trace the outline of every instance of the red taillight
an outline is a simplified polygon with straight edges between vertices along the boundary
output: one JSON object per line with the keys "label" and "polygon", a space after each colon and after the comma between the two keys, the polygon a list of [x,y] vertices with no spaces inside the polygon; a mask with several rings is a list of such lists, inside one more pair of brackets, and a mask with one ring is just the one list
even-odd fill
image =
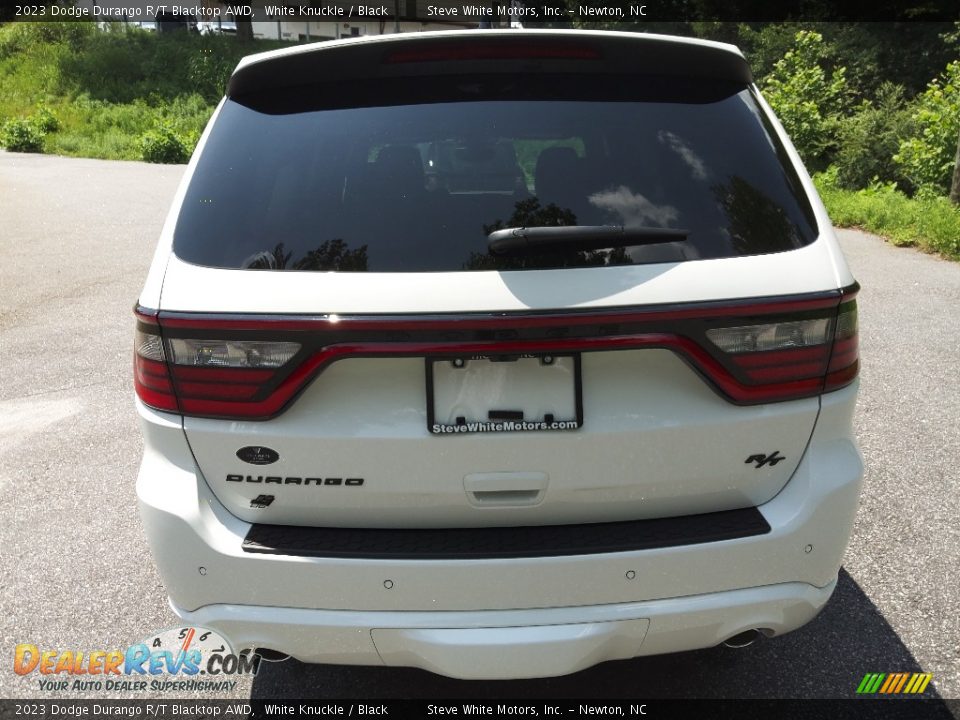
{"label": "red taillight", "polygon": [[288,375],[298,375],[295,369],[291,374],[291,360],[301,348],[296,342],[238,339],[175,337],[164,341],[156,315],[138,309],[136,313],[138,322],[135,337],[135,353],[134,382],[137,395],[146,404],[157,409],[178,412],[189,415],[247,418],[263,418],[276,414],[293,393],[283,397],[280,388],[289,384],[281,381]]}
{"label": "red taillight", "polygon": [[601,351],[664,347],[678,354],[730,402],[747,405],[811,397],[851,384],[858,372],[855,289],[839,298],[835,294],[793,299],[770,299],[726,305],[712,304],[560,314],[477,315],[454,318],[217,316],[137,311],[135,386],[139,399],[154,408],[196,416],[262,420],[277,416],[326,365],[348,357],[415,357]]}
{"label": "red taillight", "polygon": [[773,322],[712,328],[705,335],[722,353],[722,357],[742,379],[746,388],[742,391],[741,400],[749,396],[751,402],[774,402],[808,396],[841,388],[854,380],[858,371],[857,324],[855,291],[843,297],[837,313],[814,318],[778,320]]}
{"label": "red taillight", "polygon": [[839,309],[834,340],[824,388],[825,393],[849,385],[857,376],[859,370],[858,323],[856,302],[851,296],[845,298]]}
{"label": "red taillight", "polygon": [[275,414],[290,397],[281,398],[278,386],[295,366],[291,362],[302,346],[296,342],[252,339],[172,337],[167,339],[165,345],[172,383],[178,398],[181,411],[189,415],[224,416],[242,418],[259,418]]}
{"label": "red taillight", "polygon": [[177,412],[178,408],[176,398],[167,368],[163,344],[155,314],[138,311],[134,347],[134,383],[136,394],[145,404],[158,409]]}
{"label": "red taillight", "polygon": [[251,417],[271,414],[275,411],[269,397],[271,388],[286,372],[286,366],[301,348],[300,343],[279,341],[190,338],[173,337],[167,340],[168,362],[182,410],[188,414]]}

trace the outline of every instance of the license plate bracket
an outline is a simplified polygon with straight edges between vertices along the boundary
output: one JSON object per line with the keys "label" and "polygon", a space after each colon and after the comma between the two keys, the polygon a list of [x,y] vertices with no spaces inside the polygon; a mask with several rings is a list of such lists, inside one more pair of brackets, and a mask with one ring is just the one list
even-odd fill
{"label": "license plate bracket", "polygon": [[581,360],[579,352],[554,354],[471,355],[463,356],[426,357],[427,429],[435,435],[500,432],[563,431],[576,430],[583,425]]}

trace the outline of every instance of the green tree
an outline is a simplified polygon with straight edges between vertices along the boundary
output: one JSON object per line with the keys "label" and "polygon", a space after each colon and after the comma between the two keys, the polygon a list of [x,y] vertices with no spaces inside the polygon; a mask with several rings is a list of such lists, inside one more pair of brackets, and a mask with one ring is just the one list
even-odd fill
{"label": "green tree", "polygon": [[802,30],[796,33],[793,47],[774,66],[764,85],[764,95],[780,119],[804,161],[812,169],[822,169],[835,148],[839,121],[846,97],[845,67],[835,68],[828,78],[822,64],[828,54],[822,36],[816,32]]}
{"label": "green tree", "polygon": [[949,63],[941,76],[931,81],[926,90],[917,100],[913,120],[916,126],[914,135],[903,140],[894,159],[922,195],[946,195],[950,189],[957,150],[957,138],[960,133],[960,60]]}
{"label": "green tree", "polygon": [[903,86],[885,82],[877,91],[877,98],[874,102],[863,100],[853,114],[841,120],[838,137],[839,145],[836,155],[837,178],[839,187],[854,190],[868,187],[875,179],[884,183],[895,182],[901,190],[911,193],[914,189],[912,183],[902,172],[893,159],[899,148],[901,140],[913,134],[912,110],[904,98]]}

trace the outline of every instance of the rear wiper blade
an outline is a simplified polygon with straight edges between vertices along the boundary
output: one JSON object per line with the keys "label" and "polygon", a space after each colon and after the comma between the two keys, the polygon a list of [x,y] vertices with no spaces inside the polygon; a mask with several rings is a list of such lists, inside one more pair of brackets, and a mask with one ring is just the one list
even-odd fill
{"label": "rear wiper blade", "polygon": [[542,248],[571,246],[580,249],[594,249],[638,245],[658,244],[685,241],[689,233],[686,229],[643,227],[629,227],[609,225],[589,226],[529,227],[499,229],[488,234],[488,249],[494,253],[504,253]]}

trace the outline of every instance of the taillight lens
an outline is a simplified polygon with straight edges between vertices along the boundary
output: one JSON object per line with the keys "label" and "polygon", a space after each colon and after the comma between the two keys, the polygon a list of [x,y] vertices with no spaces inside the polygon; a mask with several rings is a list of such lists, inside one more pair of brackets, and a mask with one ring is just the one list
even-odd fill
{"label": "taillight lens", "polygon": [[159,333],[159,328],[153,320],[144,316],[139,316],[138,326],[135,333],[134,350],[134,384],[137,395],[144,403],[158,409],[177,412],[178,407],[176,398],[168,371],[162,340]]}
{"label": "taillight lens", "polygon": [[138,397],[146,404],[157,409],[201,416],[252,418],[268,417],[277,413],[293,393],[290,387],[284,387],[284,393],[276,393],[279,387],[303,381],[301,377],[290,378],[291,362],[302,346],[297,342],[277,341],[187,338],[179,337],[163,339],[158,321],[154,315],[138,310],[135,338],[135,352],[134,383]]}
{"label": "taillight lens", "polygon": [[752,402],[776,401],[812,395],[824,391],[835,390],[852,382],[858,370],[856,301],[851,299],[841,304],[837,316],[712,328],[705,335],[724,354],[723,358],[745,382],[744,394]]}
{"label": "taillight lens", "polygon": [[237,417],[257,417],[271,414],[277,410],[268,395],[282,377],[279,373],[301,348],[299,343],[289,342],[173,338],[168,340],[170,368],[182,410],[188,414],[213,415]]}
{"label": "taillight lens", "polygon": [[817,319],[711,329],[707,331],[708,338],[723,351],[728,353],[765,352],[823,345],[830,339],[831,321],[828,317]]}
{"label": "taillight lens", "polygon": [[169,341],[171,352],[171,362],[178,365],[213,368],[279,368],[291,359],[301,347],[298,343],[283,342],[213,340],[203,340],[176,338]]}
{"label": "taillight lens", "polygon": [[852,300],[841,305],[837,319],[834,340],[824,390],[829,391],[838,389],[851,383],[857,376],[859,368],[858,331],[858,322],[856,301]]}

